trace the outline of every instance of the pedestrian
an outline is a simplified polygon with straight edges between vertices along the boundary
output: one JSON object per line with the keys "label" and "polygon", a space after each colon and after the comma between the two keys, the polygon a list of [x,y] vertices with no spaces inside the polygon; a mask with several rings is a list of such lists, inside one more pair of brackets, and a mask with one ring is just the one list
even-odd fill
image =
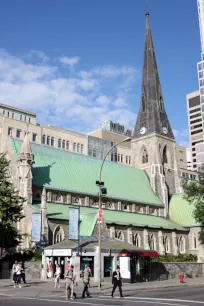
{"label": "pedestrian", "polygon": [[115,272],[113,272],[112,279],[113,288],[112,291],[112,295],[111,293],[112,299],[114,294],[116,288],[117,288],[118,285],[120,294],[121,299],[123,297],[122,290],[122,283],[121,279],[122,280],[120,271],[120,267],[118,265],[117,268]]}
{"label": "pedestrian", "polygon": [[48,278],[52,279],[52,269],[53,271],[52,266],[52,261],[49,261],[49,263],[47,269],[48,272],[47,275]]}
{"label": "pedestrian", "polygon": [[[16,284],[20,285],[19,286],[20,289],[21,287],[21,264],[18,264],[16,270]],[[14,286],[15,288],[15,285]]]}
{"label": "pedestrian", "polygon": [[54,288],[60,288],[60,283],[59,285],[60,280],[61,270],[60,266],[57,264],[56,265],[56,271],[54,275],[54,280],[55,284]]}
{"label": "pedestrian", "polygon": [[25,266],[24,261],[22,261],[21,266],[21,277],[23,281],[24,284],[26,284],[25,275]]}
{"label": "pedestrian", "polygon": [[73,266],[71,265],[65,273],[65,283],[66,293],[65,291],[66,296],[66,300],[70,299],[73,300],[74,300],[74,281],[75,279],[73,270]]}
{"label": "pedestrian", "polygon": [[87,297],[91,297],[89,293],[88,287],[90,282],[91,272],[91,270],[89,266],[86,266],[86,267],[83,273],[83,279],[84,287],[82,295],[82,298],[85,298],[85,293]]}
{"label": "pedestrian", "polygon": [[16,260],[12,267],[12,273],[14,286],[15,288],[16,280],[16,276],[17,266],[17,262]]}

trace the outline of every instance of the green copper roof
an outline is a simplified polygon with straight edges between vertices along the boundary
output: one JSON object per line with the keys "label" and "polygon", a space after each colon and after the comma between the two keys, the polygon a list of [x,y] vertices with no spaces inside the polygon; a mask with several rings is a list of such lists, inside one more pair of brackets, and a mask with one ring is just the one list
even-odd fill
{"label": "green copper roof", "polygon": [[[99,178],[99,172],[101,164],[101,161],[88,156],[75,153],[66,152],[66,151],[47,146],[35,144],[32,144],[31,146],[35,162],[33,166],[33,185],[37,187],[45,186],[45,188],[64,190],[75,193],[85,194],[94,196],[98,196],[98,188],[95,183]],[[107,189],[107,197],[115,199],[129,201],[129,202],[149,204],[155,206],[163,207],[163,204],[159,198],[154,193],[151,188],[148,177],[145,171],[131,167],[111,162],[105,162],[102,174],[102,181],[104,181]],[[12,147],[16,157],[22,145],[22,141],[11,138]]]}
{"label": "green copper roof", "polygon": [[188,201],[183,198],[184,194],[176,194],[172,196],[170,203],[170,208],[169,213],[171,220],[185,227],[194,226],[198,225],[193,216],[194,205],[189,203]]}
{"label": "green copper roof", "polygon": [[[151,228],[158,228],[171,229],[184,230],[183,227],[170,220],[160,217],[148,215],[132,213],[116,211],[112,210],[103,210],[104,221],[108,224],[115,224],[132,226],[143,227],[147,226]],[[97,214],[98,209],[85,207],[80,207],[80,215],[81,225],[80,234],[86,236],[91,236],[96,222]],[[57,204],[51,203],[47,203],[48,214],[48,218],[52,219],[56,219],[69,220],[69,205]],[[31,206],[36,210],[40,210],[40,204],[35,204]]]}

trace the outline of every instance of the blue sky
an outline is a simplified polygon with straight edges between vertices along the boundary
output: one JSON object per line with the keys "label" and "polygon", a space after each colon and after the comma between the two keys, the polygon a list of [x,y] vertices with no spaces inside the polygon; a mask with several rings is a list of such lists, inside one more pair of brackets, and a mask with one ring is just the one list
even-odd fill
{"label": "blue sky", "polygon": [[186,105],[186,94],[198,89],[196,65],[200,58],[200,42],[196,0],[174,0],[170,1],[158,0],[113,0],[109,1],[95,0],[60,0],[26,1],[0,0],[0,102],[28,109],[37,112],[39,122],[43,124],[52,124],[83,132],[87,132],[99,127],[100,122],[106,119],[110,119],[124,124],[129,128],[133,128],[140,103],[141,81],[143,58],[145,22],[145,4],[149,3],[150,19],[163,91],[165,107],[177,138],[177,142],[187,145],[188,141]]}

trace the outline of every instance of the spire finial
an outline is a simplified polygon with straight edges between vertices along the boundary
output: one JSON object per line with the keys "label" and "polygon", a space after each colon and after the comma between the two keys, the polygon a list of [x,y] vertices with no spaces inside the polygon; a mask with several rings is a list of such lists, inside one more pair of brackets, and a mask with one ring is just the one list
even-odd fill
{"label": "spire finial", "polygon": [[146,14],[144,15],[149,16],[150,15],[148,9],[148,4],[146,4]]}

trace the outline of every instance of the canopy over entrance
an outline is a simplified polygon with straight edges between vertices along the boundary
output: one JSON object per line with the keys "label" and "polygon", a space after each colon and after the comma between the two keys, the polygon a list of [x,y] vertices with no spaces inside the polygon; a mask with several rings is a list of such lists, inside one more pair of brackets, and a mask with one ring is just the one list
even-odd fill
{"label": "canopy over entrance", "polygon": [[131,249],[123,249],[123,251],[122,249],[118,255],[118,257],[132,257],[136,256],[147,257],[158,257],[161,255],[157,252],[152,250],[147,250]]}

